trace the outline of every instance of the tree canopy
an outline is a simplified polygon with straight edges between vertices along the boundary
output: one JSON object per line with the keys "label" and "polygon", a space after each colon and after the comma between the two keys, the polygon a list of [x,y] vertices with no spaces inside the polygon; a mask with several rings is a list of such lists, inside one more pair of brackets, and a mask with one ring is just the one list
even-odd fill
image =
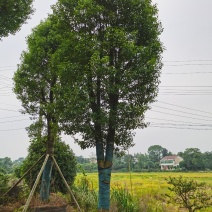
{"label": "tree canopy", "polygon": [[57,133],[57,126],[59,113],[56,112],[56,95],[54,91],[58,83],[58,76],[57,69],[52,61],[52,58],[57,49],[60,42],[60,35],[54,30],[54,26],[49,18],[45,22],[41,22],[35,29],[34,27],[32,34],[28,36],[27,41],[28,46],[28,50],[23,52],[21,56],[21,63],[18,67],[18,69],[15,73],[14,78],[15,85],[14,87],[14,91],[21,102],[24,109],[22,112],[31,115],[35,119],[39,120],[39,116],[46,124],[46,130],[49,137],[47,142],[49,143],[49,147],[53,148],[54,138]]}
{"label": "tree canopy", "polygon": [[[59,113],[56,109],[57,96],[54,90],[55,90],[59,82],[58,77],[58,70],[53,61],[54,54],[57,50],[60,43],[60,36],[57,30],[55,30],[54,25],[49,18],[45,22],[41,22],[33,31],[31,35],[27,37],[28,50],[22,53],[21,62],[14,76],[14,80],[15,84],[14,89],[18,99],[20,99],[24,108],[23,112],[31,115],[33,119],[37,119],[37,123],[31,126],[32,132],[32,137],[35,133],[36,127],[39,127],[40,135],[41,138],[41,131],[44,130],[47,136],[46,143],[46,153],[50,155],[54,154],[54,148],[58,133],[58,121]],[[49,158],[46,165],[43,173],[41,191],[41,200],[48,200],[50,188],[50,181],[53,164],[51,158]]]}
{"label": "tree canopy", "polygon": [[17,30],[19,30],[21,26],[29,17],[33,10],[32,6],[33,0],[1,0],[0,3],[0,41],[2,37],[6,37],[10,34],[14,34]]}
{"label": "tree canopy", "polygon": [[94,0],[84,1],[78,1],[70,0],[68,1],[59,1],[54,8],[54,13],[60,21],[61,31],[67,38],[60,52],[58,51],[62,60],[60,67],[61,79],[64,86],[62,90],[64,95],[61,99],[61,107],[64,113],[62,120],[66,132],[70,134],[80,133],[83,139],[76,139],[82,148],[92,147],[96,146],[97,141],[103,144],[105,148],[107,144],[111,142],[115,144],[116,148],[126,150],[132,143],[133,130],[137,128],[142,128],[146,127],[144,121],[144,112],[149,109],[149,105],[157,95],[161,65],[161,54],[163,49],[158,37],[162,30],[160,23],[157,18],[157,11],[156,6],[153,6],[149,0],[141,1],[98,1]]}
{"label": "tree canopy", "polygon": [[59,107],[62,111],[61,122],[63,128],[67,134],[73,135],[79,135],[76,140],[82,149],[95,146],[96,150],[99,175],[99,209],[109,209],[109,197],[110,177],[114,151],[119,151],[126,150],[133,145],[133,131],[137,128],[143,128],[147,126],[144,121],[144,114],[150,107],[150,103],[152,103],[157,95],[159,82],[160,71],[162,66],[161,57],[163,50],[159,37],[162,31],[161,25],[158,19],[156,6],[152,4],[151,0],[118,0],[114,1],[110,0],[106,1],[96,0],[83,0],[79,1],[73,0],[59,0],[57,4],[53,7],[53,16],[57,22],[64,40],[58,52],[60,75],[62,89],[60,89],[61,99],[60,97]]}

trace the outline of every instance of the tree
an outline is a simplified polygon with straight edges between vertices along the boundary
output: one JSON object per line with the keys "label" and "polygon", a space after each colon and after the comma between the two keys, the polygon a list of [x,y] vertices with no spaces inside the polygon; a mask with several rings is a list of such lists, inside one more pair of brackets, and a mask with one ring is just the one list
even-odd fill
{"label": "tree", "polygon": [[[60,138],[57,138],[57,142],[55,144],[55,148],[54,155],[55,153],[55,158],[66,180],[69,185],[72,185],[74,181],[76,175],[77,165],[76,159],[74,154],[70,147],[63,142],[62,142]],[[21,166],[16,169],[16,173],[17,177],[21,176],[46,152],[46,141],[47,137],[42,137],[41,141],[36,139],[35,138],[31,140],[31,143],[28,150],[28,154]],[[65,187],[60,175],[54,167],[52,171],[51,183],[54,187],[54,191],[59,191],[65,193],[66,191],[66,187]],[[40,170],[41,165],[39,162],[30,172],[30,174],[25,177],[26,182],[31,189],[33,185]]]}
{"label": "tree", "polygon": [[[47,144],[46,153],[50,155],[54,153],[54,146],[58,132],[58,124],[59,114],[56,109],[55,105],[58,98],[53,90],[58,86],[59,81],[58,79],[57,66],[51,61],[60,43],[60,37],[55,29],[52,20],[48,19],[44,22],[41,22],[33,31],[31,35],[27,37],[28,51],[22,52],[21,62],[14,76],[14,83],[15,81],[14,91],[21,102],[24,109],[22,112],[30,114],[32,118],[37,120],[36,124],[30,126],[38,131],[32,130],[31,136],[37,133],[37,136],[44,129],[47,135]],[[51,175],[53,161],[49,157],[43,173],[41,191],[41,199],[46,201],[49,197],[49,194]]]}
{"label": "tree", "polygon": [[141,171],[143,169],[148,168],[148,164],[147,166],[149,159],[149,158],[147,154],[136,153],[134,156],[136,171]]}
{"label": "tree", "polygon": [[169,177],[167,180],[168,184],[169,184],[173,187],[169,187],[169,190],[175,193],[175,197],[167,195],[174,201],[174,202],[182,207],[187,208],[189,212],[193,212],[200,209],[210,207],[211,205],[211,196],[205,191],[208,190],[208,186],[204,183],[199,183],[193,180],[183,179],[181,175],[180,177],[177,178],[173,177]]}
{"label": "tree", "polygon": [[156,5],[152,5],[151,0],[129,0],[125,1],[121,0],[116,1],[112,0],[105,1],[99,0],[83,0],[79,1],[73,0],[60,0],[53,8],[55,20],[57,20],[60,28],[60,32],[63,36],[64,40],[57,57],[60,58],[60,68],[62,91],[59,107],[63,113],[61,120],[63,128],[67,134],[73,135],[79,135],[76,140],[82,149],[92,147],[96,147],[96,151],[99,177],[99,191],[98,206],[99,210],[109,210],[110,200],[110,186],[111,170],[114,152],[127,150],[133,143],[133,130],[137,128],[143,128],[147,126],[144,122],[144,114],[150,107],[150,103],[154,102],[155,97],[157,96],[161,65],[161,54],[163,49],[159,39],[162,30],[160,22],[158,21]]}
{"label": "tree", "polygon": [[3,158],[0,158],[0,168],[6,171],[6,173],[11,173],[12,172],[12,168],[13,164],[11,160],[11,158],[7,157]]}
{"label": "tree", "polygon": [[5,198],[3,196],[4,193],[8,190],[9,186],[8,184],[10,179],[8,175],[6,174],[5,170],[3,170],[0,166],[0,205],[4,203]]}
{"label": "tree", "polygon": [[180,162],[180,167],[182,167],[188,170],[193,170],[195,171],[200,170],[204,170],[205,168],[204,159],[203,155],[199,149],[197,148],[188,148],[182,153],[183,160],[184,161]]}
{"label": "tree", "polygon": [[2,37],[6,37],[10,34],[14,34],[17,30],[19,30],[22,24],[28,19],[30,14],[33,12],[32,5],[33,0],[1,0],[0,3],[0,41]]}
{"label": "tree", "polygon": [[203,153],[204,163],[205,168],[211,170],[212,170],[212,162],[211,164],[212,158],[212,150],[211,152],[207,152]]}
{"label": "tree", "polygon": [[165,155],[163,155],[164,151],[164,148],[162,146],[158,145],[152,145],[154,146],[150,146],[148,149],[149,159],[154,163],[159,163],[160,159]]}

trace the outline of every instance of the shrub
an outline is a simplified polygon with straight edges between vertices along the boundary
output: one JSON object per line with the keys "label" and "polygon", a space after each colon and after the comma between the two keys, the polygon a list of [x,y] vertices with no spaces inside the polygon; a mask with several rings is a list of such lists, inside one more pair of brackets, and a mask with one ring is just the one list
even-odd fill
{"label": "shrub", "polygon": [[[77,163],[73,152],[68,145],[67,146],[64,142],[58,141],[55,144],[55,149],[54,156],[66,180],[69,185],[72,185],[74,181],[76,175]],[[15,173],[16,173],[17,177],[19,177],[25,173],[46,151],[45,145],[45,141],[44,139],[41,141],[33,140],[29,148],[29,153],[25,160],[23,162],[21,166],[16,169]],[[53,167],[51,184],[53,185],[51,187],[54,192],[60,192],[64,193],[66,192],[66,188],[58,172],[55,167],[54,165]],[[42,165],[43,160],[35,166],[25,178],[27,184],[31,189],[33,185],[40,170]]]}
{"label": "shrub", "polygon": [[189,212],[193,212],[200,209],[210,207],[212,203],[211,198],[211,197],[207,191],[209,187],[207,187],[205,183],[199,183],[193,180],[183,179],[181,175],[180,177],[169,177],[166,182],[172,186],[168,189],[173,192],[175,194],[174,196],[166,195],[173,201],[177,204],[184,208],[188,209]]}

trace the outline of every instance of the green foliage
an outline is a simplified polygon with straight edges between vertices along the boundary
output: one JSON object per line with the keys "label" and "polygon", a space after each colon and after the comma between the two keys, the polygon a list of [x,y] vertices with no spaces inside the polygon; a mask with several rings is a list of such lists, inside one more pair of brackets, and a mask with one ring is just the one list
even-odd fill
{"label": "green foliage", "polygon": [[187,148],[182,154],[183,161],[180,163],[180,167],[185,169],[188,170],[198,171],[199,170],[203,170],[205,169],[204,156],[198,148]]}
{"label": "green foliage", "polygon": [[19,30],[22,24],[28,19],[30,14],[33,12],[32,5],[33,0],[1,0],[0,3],[0,39],[9,35],[9,34],[13,34],[18,30]]}
{"label": "green foliage", "polygon": [[150,160],[154,163],[158,163],[162,157],[167,156],[165,155],[169,152],[166,149],[159,145],[152,145],[154,146],[150,146],[148,149],[148,153]]}
{"label": "green foliage", "polygon": [[159,36],[162,30],[160,23],[157,18],[157,8],[152,4],[150,0],[140,1],[131,0],[127,1],[100,1],[88,0],[77,1],[73,0],[65,1],[60,0],[54,7],[54,16],[59,22],[59,26],[64,37],[64,40],[58,52],[57,58],[60,58],[61,82],[62,86],[60,107],[63,112],[62,123],[66,133],[71,134],[80,133],[82,139],[75,139],[83,149],[95,146],[97,141],[101,143],[106,147],[107,143],[113,143],[115,146],[114,151],[124,150],[133,145],[133,130],[137,128],[142,128],[146,127],[144,121],[144,112],[149,109],[149,104],[153,102],[157,94],[161,65],[161,54],[163,50],[162,46],[159,40]]}
{"label": "green foliage", "polygon": [[212,150],[211,152],[207,152],[203,153],[204,163],[205,169],[208,170],[212,170],[212,162],[211,164],[212,158]]}
{"label": "green foliage", "polygon": [[[113,159],[113,164],[112,171],[115,172],[129,172],[129,163],[131,167],[131,171],[136,172],[158,171],[162,170],[160,168],[159,161],[155,162],[154,157],[153,156],[153,160],[151,160],[152,157],[148,154],[149,152],[144,154],[140,153],[137,153],[133,155],[129,155],[125,154],[121,156],[119,156],[115,155]],[[199,155],[201,155],[200,159],[198,156],[198,161],[196,160],[197,163],[199,160],[198,169],[192,169],[196,171],[201,170],[212,170],[212,152],[206,152]],[[85,158],[82,156],[77,156],[77,161],[81,168],[85,170],[87,172],[95,172],[96,170],[96,165],[95,163],[91,163],[91,158]],[[193,156],[191,154],[191,158],[187,157],[185,157],[185,163],[183,162],[180,163],[182,169],[178,169],[174,171],[183,171],[187,170],[184,165],[187,161],[186,162],[187,158],[191,160]],[[171,152],[162,147],[163,151],[165,149],[167,154],[170,156]],[[184,152],[182,152],[177,154],[181,156],[182,158],[184,153]],[[188,149],[184,150],[186,155]],[[149,149],[152,149],[153,146],[150,146]],[[80,167],[79,169],[79,173],[81,171]],[[171,171],[170,169],[169,172]]]}
{"label": "green foliage", "polygon": [[[73,152],[68,145],[67,145],[63,142],[59,140],[55,143],[55,153],[54,155],[57,162],[66,180],[70,186],[73,184],[76,174],[76,160]],[[46,153],[46,140],[43,138],[41,141],[33,140],[30,145],[29,148],[29,153],[25,160],[24,160],[22,165],[16,170],[16,174],[18,174],[18,178],[19,177],[25,173],[41,156],[42,155]],[[62,180],[56,168],[53,168],[52,177],[52,190],[55,191],[66,192],[66,189]],[[41,163],[43,162],[41,162],[35,166],[31,171],[29,175],[26,176],[26,182],[30,188],[32,187],[36,179],[37,175],[40,170],[42,164]]]}
{"label": "green foliage", "polygon": [[75,181],[75,186],[73,187],[73,191],[76,198],[77,199],[80,206],[85,211],[96,211],[97,199],[97,192],[93,189],[92,182],[87,179],[85,174],[83,177],[79,178],[79,179],[76,183]]}
{"label": "green foliage", "polygon": [[[55,53],[60,42],[60,37],[50,19],[48,19],[44,22],[41,22],[35,29],[34,27],[32,34],[28,36],[27,41],[28,46],[28,50],[23,52],[21,56],[21,63],[18,68],[14,76],[14,91],[16,94],[18,99],[20,99],[22,103],[24,109],[23,113],[27,113],[33,116],[45,116],[46,120],[51,115],[55,112],[55,106],[54,102],[56,98],[55,94],[53,91],[56,86],[58,82],[58,77],[57,70],[55,66],[51,61]],[[56,116],[57,113],[53,114]]]}
{"label": "green foliage", "polygon": [[0,170],[0,196],[1,196],[6,192],[8,188],[9,176],[6,174],[5,173],[3,170]]}
{"label": "green foliage", "polygon": [[0,158],[0,168],[6,172],[7,173],[11,173],[12,171],[13,163],[11,159],[12,158],[6,157],[4,158]]}
{"label": "green foliage", "polygon": [[162,29],[157,17],[157,7],[149,0],[108,1],[84,0],[79,1],[73,0],[64,1],[60,0],[53,8],[53,17],[57,22],[64,39],[57,53],[60,63],[59,67],[60,71],[61,88],[59,88],[60,98],[58,107],[62,112],[61,121],[62,127],[68,135],[81,135],[74,138],[82,149],[92,147],[96,147],[99,176],[99,194],[98,205],[99,209],[109,209],[110,175],[113,158],[113,152],[121,152],[126,150],[133,145],[134,130],[137,128],[143,128],[147,126],[144,122],[144,114],[150,107],[149,103],[152,103],[157,95],[159,82],[160,71],[162,66],[161,59],[163,48],[159,39]]}
{"label": "green foliage", "polygon": [[119,188],[120,189],[116,189],[112,190],[112,194],[111,197],[112,201],[116,204],[117,210],[117,212],[139,212],[138,203],[133,197],[132,194],[129,193],[127,189]]}
{"label": "green foliage", "polygon": [[[60,35],[56,29],[49,17],[45,22],[41,22],[35,29],[34,27],[32,34],[27,38],[28,50],[22,53],[21,62],[14,76],[14,83],[15,81],[14,91],[21,102],[24,109],[23,113],[27,113],[31,115],[36,122],[28,128],[30,137],[34,136],[37,140],[41,140],[42,135],[47,135],[46,143],[45,147],[48,154],[54,153],[54,147],[59,131],[58,126],[59,114],[56,108],[57,96],[54,91],[59,83],[58,74],[58,69],[52,60],[60,42]],[[46,165],[44,169],[42,181],[41,192],[47,200],[49,197],[49,193],[51,173],[51,160],[49,166]],[[47,185],[47,189],[43,188]]]}
{"label": "green foliage", "polygon": [[193,180],[185,179],[184,180],[181,176],[177,178],[173,177],[169,177],[166,182],[172,186],[168,189],[173,192],[176,196],[172,196],[168,195],[174,202],[184,208],[188,209],[189,212],[193,212],[200,209],[210,207],[212,203],[212,199],[210,193],[208,193],[209,191],[209,186],[208,186],[204,183],[199,183]]}

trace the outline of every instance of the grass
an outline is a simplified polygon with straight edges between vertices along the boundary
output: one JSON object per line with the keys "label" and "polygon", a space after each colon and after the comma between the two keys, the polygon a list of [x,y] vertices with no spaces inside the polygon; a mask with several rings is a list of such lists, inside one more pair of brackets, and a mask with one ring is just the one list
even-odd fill
{"label": "grass", "polygon": [[[113,210],[119,212],[119,211],[132,212],[140,211],[149,212],[166,212],[170,211],[174,212],[183,211],[176,206],[169,203],[166,193],[170,195],[166,178],[171,177],[177,177],[182,176],[183,178],[192,179],[198,182],[205,182],[207,185],[212,186],[212,172],[205,173],[205,172],[186,173],[178,172],[180,173],[172,172],[154,172],[150,173],[131,173],[131,177],[129,173],[113,173],[111,181],[111,206]],[[98,178],[97,173],[90,173],[85,177],[89,183],[88,188],[93,191],[98,191]],[[76,186],[80,185],[80,179],[84,176],[79,173],[75,184]],[[212,211],[212,207],[206,209],[202,209],[201,212],[207,212]]]}
{"label": "grass", "polygon": [[[177,177],[181,176],[185,179],[192,179],[198,182],[205,182],[208,186],[208,188],[212,186],[212,172],[208,173],[202,172],[189,173],[163,172],[151,172],[149,173],[113,173],[111,181],[111,212],[179,212],[186,212],[186,210],[179,209],[178,205],[173,205],[173,203],[169,203],[169,199],[166,194],[173,195],[168,188],[169,186],[166,180],[169,177]],[[97,212],[98,184],[98,173],[90,173],[88,174],[78,174],[74,185],[72,189],[79,204],[83,211],[84,212]],[[207,209],[203,209],[197,212],[212,212],[212,206]],[[68,195],[64,195],[69,203],[73,203]],[[8,208],[14,206],[16,208],[21,207],[14,204],[11,206],[9,204]],[[210,188],[211,195],[212,197],[212,191]],[[2,209],[0,206],[0,211]],[[25,204],[25,201],[22,203]]]}

